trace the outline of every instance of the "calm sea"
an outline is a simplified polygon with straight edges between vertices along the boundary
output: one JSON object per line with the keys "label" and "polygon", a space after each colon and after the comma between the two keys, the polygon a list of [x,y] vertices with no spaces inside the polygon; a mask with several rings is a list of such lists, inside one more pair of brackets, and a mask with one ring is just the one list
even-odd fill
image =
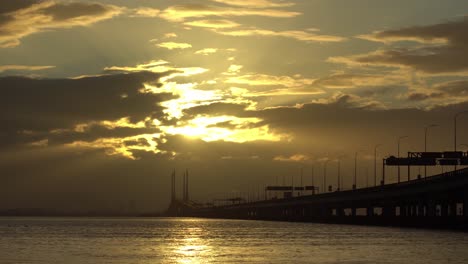
{"label": "calm sea", "polygon": [[0,263],[129,263],[133,264],[160,263],[347,263],[408,263],[413,264],[468,263],[468,233],[390,228],[279,222],[162,218],[135,218],[131,219],[113,218],[0,218]]}

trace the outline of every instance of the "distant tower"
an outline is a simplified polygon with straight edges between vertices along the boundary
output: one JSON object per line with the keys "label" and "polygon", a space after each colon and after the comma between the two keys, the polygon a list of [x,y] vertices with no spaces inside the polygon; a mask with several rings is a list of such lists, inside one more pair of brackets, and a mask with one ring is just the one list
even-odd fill
{"label": "distant tower", "polygon": [[186,169],[185,178],[186,176],[185,185],[186,186],[185,189],[186,193],[185,197],[185,201],[188,202],[189,200],[189,176],[188,169]]}
{"label": "distant tower", "polygon": [[184,170],[182,177],[183,175],[182,182],[182,201],[185,202],[186,200],[186,175]]}
{"label": "distant tower", "polygon": [[174,169],[171,176],[171,197],[172,201],[175,201],[176,199],[176,174],[175,169]]}
{"label": "distant tower", "polygon": [[188,202],[189,201],[189,197],[188,182],[189,184],[188,175],[188,170],[186,170],[183,174],[183,192],[182,190],[183,195],[182,199],[184,202]]}

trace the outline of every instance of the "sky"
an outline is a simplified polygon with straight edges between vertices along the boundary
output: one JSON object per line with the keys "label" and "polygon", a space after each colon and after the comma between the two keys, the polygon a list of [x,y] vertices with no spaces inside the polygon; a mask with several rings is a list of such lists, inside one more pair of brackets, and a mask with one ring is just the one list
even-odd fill
{"label": "sky", "polygon": [[[302,174],[303,184],[321,184],[325,175],[327,182],[336,188],[338,163],[342,172],[344,188],[351,188],[356,156],[359,188],[373,183],[375,175],[380,180],[382,158],[397,154],[399,137],[401,156],[410,151],[423,151],[426,127],[427,151],[450,151],[454,149],[454,115],[468,110],[468,2],[463,0],[245,0],[166,1],[148,0],[55,1],[20,0],[1,2],[0,10],[0,210],[15,208],[40,208],[73,212],[135,210],[141,212],[163,210],[170,202],[170,173],[176,168],[179,194],[184,169],[190,170],[190,199],[202,202],[254,192],[268,185],[299,183]],[[468,114],[457,117],[457,150],[468,149]],[[396,168],[388,168],[388,182],[396,182]],[[374,152],[377,148],[378,171],[374,176]],[[429,174],[439,173],[442,168],[429,168]],[[413,175],[420,173],[420,168],[413,168]]]}

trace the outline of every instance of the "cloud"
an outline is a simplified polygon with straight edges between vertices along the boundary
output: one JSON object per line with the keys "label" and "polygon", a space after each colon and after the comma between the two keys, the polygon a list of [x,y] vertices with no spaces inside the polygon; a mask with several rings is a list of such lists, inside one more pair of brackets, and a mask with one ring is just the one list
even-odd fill
{"label": "cloud", "polygon": [[242,143],[256,141],[281,141],[289,136],[271,132],[268,126],[269,125],[261,124],[261,119],[253,117],[219,116],[211,116],[199,115],[185,122],[178,122],[177,126],[162,126],[161,129],[165,134],[172,135],[182,135],[191,138],[199,138],[206,142],[219,141]]}
{"label": "cloud", "polygon": [[293,155],[288,157],[281,155],[274,157],[273,161],[291,162],[304,162],[310,160],[310,157],[306,155],[302,154],[295,154]]}
{"label": "cloud", "polygon": [[226,72],[223,73],[223,75],[236,75],[240,72],[243,67],[243,65],[231,64],[228,68]]}
{"label": "cloud", "polygon": [[299,78],[295,78],[288,76],[280,76],[261,74],[254,73],[250,74],[243,75],[230,77],[226,79],[225,83],[242,84],[253,86],[276,86],[295,87],[299,86],[310,85],[314,83],[314,79]]}
{"label": "cloud", "polygon": [[197,20],[189,22],[185,22],[184,24],[188,26],[198,27],[209,28],[217,29],[232,28],[240,26],[241,25],[237,23],[232,21],[223,19],[219,20],[215,20],[213,19],[211,20]]}
{"label": "cloud", "polygon": [[133,14],[130,16],[137,17],[158,17],[161,11],[158,9],[146,7],[141,7],[133,10]]}
{"label": "cloud", "polygon": [[336,63],[342,63],[351,66],[364,66],[404,67],[416,70],[429,75],[450,75],[456,73],[465,75],[468,70],[468,61],[464,59],[468,56],[468,37],[465,30],[468,26],[468,17],[462,19],[431,25],[410,27],[393,30],[389,30],[376,32],[370,35],[357,36],[368,40],[392,43],[402,41],[416,41],[419,45],[406,47],[386,47],[376,51],[365,54],[356,55],[347,57],[332,57],[328,61]]}
{"label": "cloud", "polygon": [[410,78],[409,74],[398,71],[382,74],[369,74],[337,73],[324,77],[318,79],[312,84],[319,86],[331,89],[342,89],[362,87],[393,86],[403,85],[407,83]]}
{"label": "cloud", "polygon": [[37,71],[44,70],[48,69],[55,68],[55,66],[41,66],[23,65],[0,65],[0,74],[1,72],[10,71]]}
{"label": "cloud", "polygon": [[468,80],[458,80],[456,81],[452,81],[440,83],[435,85],[434,88],[439,91],[447,94],[453,96],[457,96],[468,97]]}
{"label": "cloud", "polygon": [[283,7],[287,7],[295,5],[294,3],[286,2],[282,2],[278,3],[266,0],[211,0],[218,3],[222,3],[228,5],[244,7],[255,8],[270,8]]}
{"label": "cloud", "polygon": [[438,92],[426,93],[418,92],[414,92],[409,94],[408,95],[408,100],[411,101],[421,101],[429,99],[440,99],[445,97],[446,96],[442,93]]}
{"label": "cloud", "polygon": [[177,5],[169,7],[161,12],[160,17],[170,21],[183,21],[188,18],[197,18],[215,16],[220,16],[224,17],[233,16],[259,16],[281,18],[286,18],[295,17],[301,14],[298,12],[288,11],[273,9],[258,9],[240,8],[222,7],[209,5],[199,4],[187,4],[183,5]]}
{"label": "cloud", "polygon": [[191,117],[199,115],[224,116],[241,116],[245,117],[243,114],[244,110],[249,106],[245,104],[241,104],[225,103],[218,102],[205,105],[201,105],[190,108],[184,110],[184,116],[188,116]]}
{"label": "cloud", "polygon": [[346,38],[337,36],[328,35],[324,35],[303,31],[298,30],[278,31],[269,30],[261,29],[240,29],[242,30],[228,31],[221,31],[217,30],[216,32],[223,35],[234,36],[238,37],[245,36],[261,36],[282,37],[295,39],[300,41],[311,42],[342,42],[346,40]]}
{"label": "cloud", "polygon": [[207,55],[212,54],[217,52],[219,50],[216,48],[204,48],[206,49],[199,50],[194,53],[196,54]]}
{"label": "cloud", "polygon": [[176,49],[184,49],[191,48],[192,46],[191,44],[187,43],[169,42],[165,42],[157,44],[157,46],[171,50]]}
{"label": "cloud", "polygon": [[13,1],[22,3],[13,4],[9,3],[2,9],[0,9],[0,47],[13,47],[19,45],[21,39],[29,35],[46,30],[75,27],[76,26],[86,26],[101,21],[109,19],[122,13],[123,9],[117,6],[94,3],[84,3],[76,2],[66,3],[51,1]]}
{"label": "cloud", "polygon": [[448,100],[452,104],[463,102],[468,99],[468,80],[457,80],[439,83],[434,85],[429,89],[425,91],[415,92],[408,95],[408,100],[413,101],[436,100],[440,100],[440,102],[446,103]]}
{"label": "cloud", "polygon": [[172,32],[164,34],[164,38],[176,38],[178,35],[175,33]]}
{"label": "cloud", "polygon": [[273,89],[269,89],[261,91],[246,91],[241,95],[244,97],[250,98],[251,97],[264,97],[279,96],[283,96],[314,95],[322,94],[325,92],[324,91],[316,88],[308,87],[304,87],[302,88],[289,88]]}
{"label": "cloud", "polygon": [[200,67],[178,67],[170,66],[168,61],[160,60],[153,60],[148,62],[139,64],[135,66],[113,66],[103,68],[107,72],[130,72],[132,73],[146,71],[156,73],[166,72],[170,73],[161,79],[168,80],[175,77],[182,76],[186,77],[188,76],[200,74],[204,73],[208,71],[208,69]]}
{"label": "cloud", "polygon": [[63,133],[86,133],[93,130],[86,128],[100,127],[105,130],[114,130],[118,128],[133,129],[139,129],[146,128],[150,123],[138,123],[146,120],[150,117],[160,118],[164,115],[163,108],[157,103],[172,99],[172,95],[168,93],[153,94],[142,91],[145,83],[152,83],[156,86],[159,79],[171,73],[138,72],[134,73],[106,75],[73,79],[39,79],[23,77],[0,77],[0,121],[3,131],[0,135],[0,145],[8,145],[34,142]]}

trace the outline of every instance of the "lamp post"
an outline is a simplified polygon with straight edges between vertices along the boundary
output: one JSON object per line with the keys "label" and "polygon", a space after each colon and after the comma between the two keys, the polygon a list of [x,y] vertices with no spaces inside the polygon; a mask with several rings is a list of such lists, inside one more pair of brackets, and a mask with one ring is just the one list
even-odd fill
{"label": "lamp post", "polygon": [[312,194],[315,194],[314,178],[314,164],[312,164],[311,169],[311,182]]}
{"label": "lamp post", "polygon": [[338,165],[337,172],[337,181],[338,179],[337,190],[340,191],[341,189],[341,158],[344,156],[339,156],[337,159],[337,167]]}
{"label": "lamp post", "polygon": [[301,167],[300,170],[300,187],[299,191],[300,195],[298,196],[302,196],[303,192],[303,187],[304,189],[303,184],[303,167]]}
{"label": "lamp post", "polygon": [[[464,111],[462,111],[455,114],[454,117],[454,150],[456,153],[457,149],[457,119],[461,114],[468,113],[468,110]],[[454,169],[455,171],[457,167],[457,166],[455,164]]]}
{"label": "lamp post", "polygon": [[[431,124],[431,125],[426,126],[424,130],[425,134],[424,135],[424,152],[427,152],[427,135],[429,128],[433,127],[437,127],[439,125],[435,124]],[[427,176],[427,167],[425,164],[424,169],[424,178],[428,177]]]}
{"label": "lamp post", "polygon": [[337,172],[337,190],[340,191],[340,177],[341,179],[340,174],[340,165],[341,163],[339,157],[337,160],[338,167]]}
{"label": "lamp post", "polygon": [[[398,144],[397,148],[398,158],[400,158],[400,144],[402,139],[408,138],[408,136],[400,136],[398,139]],[[400,165],[398,165],[398,183],[400,183]]]}
{"label": "lamp post", "polygon": [[357,187],[357,157],[359,152],[362,152],[362,150],[358,151],[355,152],[354,163],[354,176],[353,185],[353,189],[354,191]]}
{"label": "lamp post", "polygon": [[324,160],[324,171],[323,186],[323,191],[325,194],[326,190],[326,181],[327,169],[327,165],[329,161],[328,158],[325,162]]}
{"label": "lamp post", "polygon": [[377,167],[376,169],[377,163],[377,148],[383,144],[377,144],[376,146],[375,144],[374,151],[374,186],[376,186],[377,180]]}

